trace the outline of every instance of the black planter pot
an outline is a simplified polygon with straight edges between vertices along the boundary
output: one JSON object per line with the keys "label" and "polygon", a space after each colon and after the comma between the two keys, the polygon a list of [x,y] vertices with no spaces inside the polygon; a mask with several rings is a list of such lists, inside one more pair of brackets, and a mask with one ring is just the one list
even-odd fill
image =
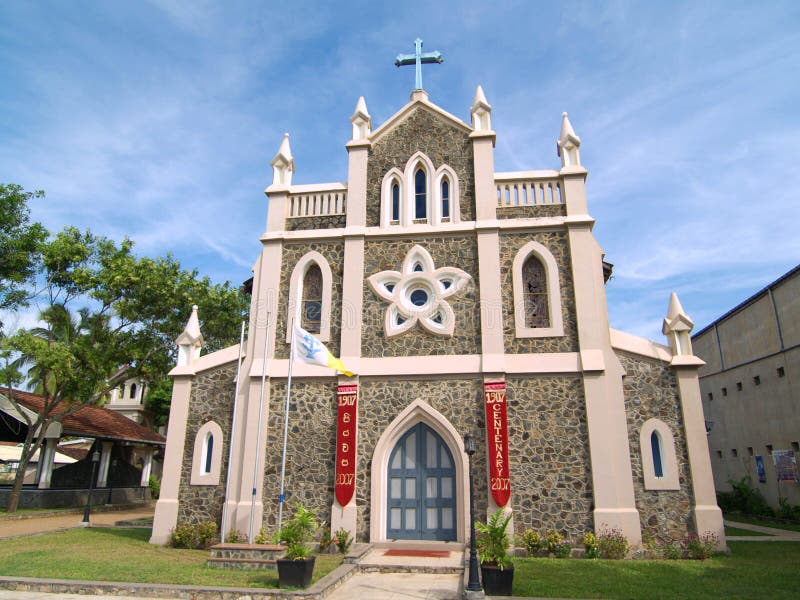
{"label": "black planter pot", "polygon": [[300,587],[304,588],[309,586],[311,582],[315,561],[315,557],[297,560],[283,559],[277,559],[277,566],[279,577],[279,585],[281,588],[288,587]]}
{"label": "black planter pot", "polygon": [[514,569],[513,565],[507,566],[502,570],[495,566],[481,565],[482,584],[485,594],[492,596],[512,596],[512,588]]}

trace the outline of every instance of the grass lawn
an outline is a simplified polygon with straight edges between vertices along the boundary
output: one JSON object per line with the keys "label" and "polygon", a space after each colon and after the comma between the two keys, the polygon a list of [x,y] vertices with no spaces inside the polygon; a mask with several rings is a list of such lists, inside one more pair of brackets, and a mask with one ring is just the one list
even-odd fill
{"label": "grass lawn", "polygon": [[749,530],[737,528],[735,527],[725,526],[725,536],[757,536],[772,535]]}
{"label": "grass lawn", "polygon": [[650,599],[699,598],[746,598],[797,599],[800,585],[800,543],[786,542],[766,542],[730,542],[731,555],[718,557],[705,561],[684,560],[668,561],[637,560],[633,561],[534,559],[515,559],[514,594],[520,596],[537,596],[575,598],[646,598]]}
{"label": "grass lawn", "polygon": [[[179,550],[149,544],[150,531],[146,529],[106,528],[78,528],[67,531],[0,541],[0,575],[11,576],[108,581],[246,587],[278,587],[277,571],[244,571],[207,568],[206,563],[210,552],[202,550]],[[317,556],[314,572],[314,581],[326,575],[341,564],[341,555],[322,554]]]}
{"label": "grass lawn", "polygon": [[773,522],[767,520],[763,520],[751,518],[736,514],[726,514],[724,516],[725,520],[762,526],[794,531],[800,531],[800,525],[788,523],[789,524]]}

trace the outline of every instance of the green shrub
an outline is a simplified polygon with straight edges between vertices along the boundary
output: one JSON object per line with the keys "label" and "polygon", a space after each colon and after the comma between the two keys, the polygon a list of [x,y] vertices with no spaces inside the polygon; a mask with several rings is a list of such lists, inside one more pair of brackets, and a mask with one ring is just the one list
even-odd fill
{"label": "green shrub", "polygon": [[504,515],[503,509],[499,508],[489,519],[487,523],[475,522],[476,534],[476,544],[481,564],[495,566],[502,570],[511,564],[508,554],[509,542],[506,532],[507,527],[512,515]]}
{"label": "green shrub", "polygon": [[258,533],[254,538],[254,544],[267,545],[270,540],[267,534],[265,528],[261,527]]}
{"label": "green shrub", "polygon": [[544,547],[544,543],[539,533],[529,529],[524,532],[520,537],[518,543],[524,547],[529,557],[530,556],[534,556],[540,552]]}
{"label": "green shrub", "polygon": [[775,512],[767,503],[760,491],[752,487],[752,480],[748,475],[739,480],[729,480],[732,490],[729,492],[718,492],[717,497],[718,505],[723,512],[740,512],[747,515],[773,517]]}
{"label": "green shrub", "polygon": [[583,536],[583,543],[585,550],[585,558],[590,559],[598,558],[599,554],[599,549],[598,542],[597,538],[593,532],[586,532]]}
{"label": "green shrub", "polygon": [[556,558],[567,558],[571,555],[572,549],[571,544],[564,542],[556,547],[553,553]]}
{"label": "green shrub", "polygon": [[315,513],[311,510],[305,508],[303,504],[296,503],[293,517],[287,522],[283,526],[278,534],[278,539],[287,546],[286,558],[293,560],[301,560],[306,558],[310,555],[311,550],[306,544],[311,538],[317,527],[317,521]]}
{"label": "green shrub", "polygon": [[682,550],[680,545],[676,543],[672,542],[668,542],[658,548],[662,557],[669,560],[676,560],[682,558]]}
{"label": "green shrub", "polygon": [[160,493],[160,480],[153,475],[151,475],[148,480],[148,485],[150,489],[151,495],[151,500],[158,500]]}
{"label": "green shrub", "polygon": [[620,529],[602,529],[598,536],[598,546],[600,557],[607,559],[622,559],[627,555],[629,548],[629,544],[627,540]]}
{"label": "green shrub", "polygon": [[206,549],[215,543],[217,534],[217,525],[213,522],[204,522],[197,524],[185,524],[179,525],[171,531],[170,538],[170,545],[175,548],[192,549]]}
{"label": "green shrub", "polygon": [[246,536],[238,530],[234,529],[228,532],[228,534],[225,540],[226,543],[245,543],[247,540]]}
{"label": "green shrub", "polygon": [[320,552],[327,552],[333,542],[331,531],[329,527],[324,528],[320,539],[319,546]]}
{"label": "green shrub", "polygon": [[345,555],[347,554],[352,544],[353,540],[350,535],[349,531],[343,528],[341,528],[335,532],[333,540],[340,554]]}
{"label": "green shrub", "polygon": [[548,552],[555,555],[560,546],[563,544],[564,539],[562,535],[556,531],[548,531],[546,537],[546,547]]}
{"label": "green shrub", "polygon": [[781,498],[779,501],[779,507],[776,516],[783,519],[792,520],[800,520],[800,505],[791,505],[786,498]]}
{"label": "green shrub", "polygon": [[713,532],[707,532],[699,536],[693,533],[686,537],[684,541],[684,553],[687,558],[698,560],[706,560],[716,553],[718,545],[718,538]]}

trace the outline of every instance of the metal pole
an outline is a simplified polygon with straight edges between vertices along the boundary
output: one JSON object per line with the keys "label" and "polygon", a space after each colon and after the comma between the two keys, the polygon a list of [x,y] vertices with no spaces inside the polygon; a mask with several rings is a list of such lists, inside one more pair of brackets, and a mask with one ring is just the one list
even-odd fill
{"label": "metal pole", "polygon": [[258,422],[256,444],[256,452],[254,464],[253,480],[249,526],[249,535],[248,537],[250,545],[254,543],[254,514],[257,491],[260,456],[259,446],[262,433],[263,404],[265,392],[266,369],[267,361],[267,349],[269,338],[269,329],[270,313],[267,311],[266,316],[267,321],[265,329],[265,334],[261,384],[258,417]]}
{"label": "metal pole", "polygon": [[239,358],[237,370],[231,429],[229,441],[229,456],[226,475],[225,496],[223,507],[221,534],[221,539],[224,544],[227,536],[228,526],[228,507],[229,493],[231,474],[231,467],[233,459],[233,445],[235,438],[237,413],[239,393],[241,369],[244,350],[244,345],[245,321],[243,320],[241,325]]}
{"label": "metal pole", "polygon": [[90,519],[89,519],[91,508],[91,499],[93,491],[96,472],[97,465],[99,460],[99,452],[95,451],[92,455],[91,459],[92,463],[92,467],[90,479],[88,496],[83,518],[81,525],[85,527],[90,526]]}
{"label": "metal pole", "polygon": [[291,386],[292,374],[292,370],[294,359],[294,345],[295,341],[294,326],[292,326],[290,349],[290,355],[287,378],[287,387],[285,407],[284,432],[283,439],[283,447],[280,484],[279,504],[278,527],[278,532],[280,532],[282,521],[282,514],[285,497],[284,496],[285,470],[287,449],[289,410],[289,405]]}
{"label": "metal pole", "polygon": [[479,568],[477,556],[475,530],[474,503],[474,494],[473,477],[471,459],[475,450],[473,446],[468,454],[469,482],[470,518],[470,546],[469,569],[469,576],[467,588],[468,591],[479,591],[482,589],[480,583],[478,573]]}

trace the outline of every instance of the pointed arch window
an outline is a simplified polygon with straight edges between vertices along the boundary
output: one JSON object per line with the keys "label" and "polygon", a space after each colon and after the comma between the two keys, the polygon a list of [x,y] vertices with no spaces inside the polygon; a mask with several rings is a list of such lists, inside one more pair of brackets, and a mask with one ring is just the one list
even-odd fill
{"label": "pointed arch window", "polygon": [[305,273],[302,286],[301,327],[307,331],[316,334],[320,333],[321,326],[323,281],[321,269],[316,263],[310,263]]}
{"label": "pointed arch window", "polygon": [[675,440],[669,425],[659,419],[651,418],[644,423],[640,431],[640,447],[644,484],[645,490],[680,490],[680,483],[676,453]]}
{"label": "pointed arch window", "polygon": [[442,220],[450,220],[450,184],[449,179],[445,177],[442,180],[440,188],[441,206],[441,214]]}
{"label": "pointed arch window", "polygon": [[425,170],[421,167],[416,170],[414,177],[414,219],[427,219],[427,178]]}
{"label": "pointed arch window", "polygon": [[538,328],[550,326],[548,303],[547,280],[544,264],[533,253],[523,263],[522,273],[525,301],[524,299],[525,322],[527,327]]}
{"label": "pointed arch window", "polygon": [[653,469],[655,477],[660,478],[664,476],[663,464],[662,461],[661,442],[657,432],[653,431],[651,434],[651,448],[653,460]]}
{"label": "pointed arch window", "polygon": [[222,444],[223,436],[221,427],[214,421],[208,421],[199,428],[195,436],[192,461],[190,485],[219,485],[222,460]]}
{"label": "pointed arch window", "polygon": [[133,400],[136,396],[137,387],[136,383],[132,383],[130,387],[129,397]]}
{"label": "pointed arch window", "polygon": [[547,248],[538,242],[532,241],[524,245],[515,256],[512,269],[514,304],[514,313],[516,337],[555,337],[564,335],[558,266],[553,256]]}
{"label": "pointed arch window", "polygon": [[399,183],[395,181],[391,187],[391,221],[399,223],[400,219],[400,187]]}
{"label": "pointed arch window", "polygon": [[320,341],[325,342],[330,340],[330,320],[332,300],[333,277],[331,269],[327,260],[322,254],[316,251],[312,251],[305,254],[296,264],[290,276],[288,318],[286,324],[286,343],[291,343],[292,324],[297,320],[301,327],[314,334]]}

